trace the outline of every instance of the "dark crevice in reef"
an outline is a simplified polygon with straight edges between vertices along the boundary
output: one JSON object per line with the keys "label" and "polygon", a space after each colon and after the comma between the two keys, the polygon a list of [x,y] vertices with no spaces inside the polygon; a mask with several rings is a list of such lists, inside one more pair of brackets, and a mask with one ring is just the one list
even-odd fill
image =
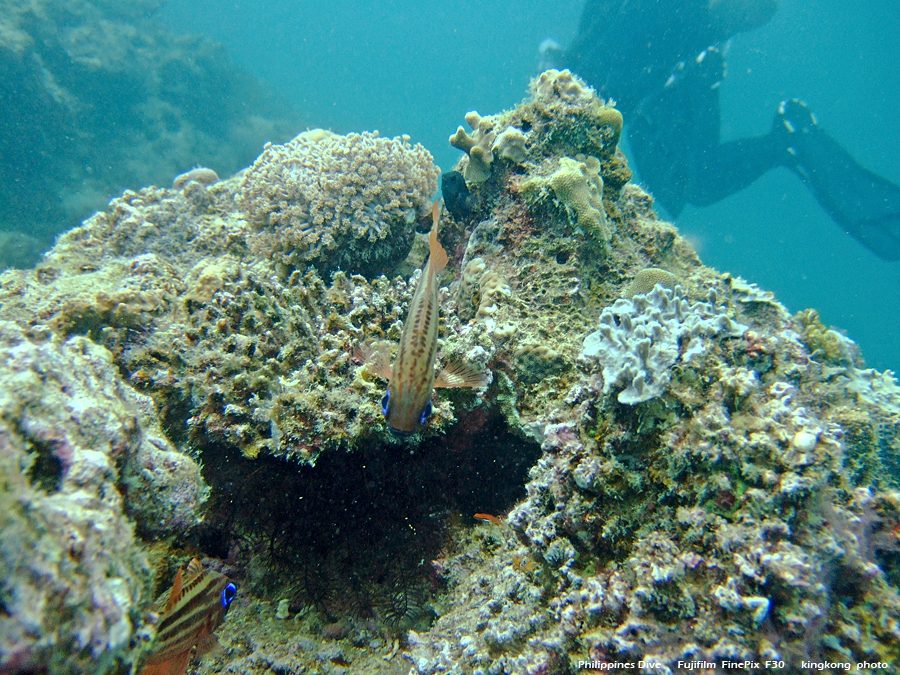
{"label": "dark crevice in reef", "polygon": [[55,455],[55,449],[53,445],[32,437],[29,440],[33,461],[27,472],[28,479],[32,486],[51,494],[60,490],[65,472],[62,461]]}
{"label": "dark crevice in reef", "polygon": [[484,409],[475,409],[445,437],[426,440],[416,446],[406,444],[361,448],[353,452],[324,452],[312,468],[269,457],[247,460],[236,451],[210,447],[203,452],[204,476],[213,489],[209,513],[195,543],[208,555],[229,559],[246,568],[255,593],[289,598],[295,607],[313,602],[326,619],[375,617],[389,628],[421,627],[429,598],[442,587],[442,578],[431,561],[445,553],[453,527],[473,523],[474,512],[504,514],[523,496],[527,472],[541,454],[539,445],[512,435],[501,418]]}

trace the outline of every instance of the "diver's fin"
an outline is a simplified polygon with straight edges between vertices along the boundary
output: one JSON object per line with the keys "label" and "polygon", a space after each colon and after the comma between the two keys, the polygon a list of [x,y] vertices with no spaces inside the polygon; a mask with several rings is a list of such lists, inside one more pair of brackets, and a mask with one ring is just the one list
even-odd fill
{"label": "diver's fin", "polygon": [[900,187],[864,168],[828,134],[820,128],[814,115],[800,100],[793,99],[781,102],[773,126],[773,133],[781,138],[785,148],[784,165],[794,171],[809,188],[821,206],[839,226],[878,256],[886,260],[900,260]]}

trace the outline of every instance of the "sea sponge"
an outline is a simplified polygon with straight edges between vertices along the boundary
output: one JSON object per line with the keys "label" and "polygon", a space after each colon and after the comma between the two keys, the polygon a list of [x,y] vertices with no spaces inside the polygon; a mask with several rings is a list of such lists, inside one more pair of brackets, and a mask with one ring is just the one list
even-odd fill
{"label": "sea sponge", "polygon": [[646,268],[637,272],[633,279],[623,292],[623,297],[627,298],[631,298],[638,294],[645,294],[651,291],[658,283],[665,288],[672,289],[679,283],[678,277],[664,269],[656,268]]}
{"label": "sea sponge", "polygon": [[526,195],[535,195],[538,201],[547,194],[547,187],[551,190],[557,200],[570,212],[575,212],[577,224],[588,234],[603,243],[608,242],[611,236],[607,215],[602,201],[603,183],[600,173],[601,163],[596,157],[577,155],[575,159],[564,157],[560,158],[556,169],[548,175],[535,175],[522,182],[521,189]]}
{"label": "sea sponge", "polygon": [[272,256],[289,271],[308,263],[324,272],[340,269],[365,274],[384,273],[405,256],[413,241],[416,219],[429,213],[431,196],[436,192],[439,172],[430,153],[420,145],[410,146],[408,135],[392,139],[380,138],[377,132],[342,136],[318,130],[302,133],[285,145],[267,145],[263,153],[246,172],[240,186],[239,204],[258,231],[248,242],[252,252],[262,256]]}
{"label": "sea sponge", "polygon": [[472,183],[480,183],[485,181],[489,178],[493,159],[492,147],[497,135],[493,127],[494,117],[483,118],[475,111],[471,111],[465,115],[465,120],[474,133],[470,136],[461,125],[449,140],[451,146],[461,150],[469,156],[469,160],[464,169],[463,174],[466,181]]}

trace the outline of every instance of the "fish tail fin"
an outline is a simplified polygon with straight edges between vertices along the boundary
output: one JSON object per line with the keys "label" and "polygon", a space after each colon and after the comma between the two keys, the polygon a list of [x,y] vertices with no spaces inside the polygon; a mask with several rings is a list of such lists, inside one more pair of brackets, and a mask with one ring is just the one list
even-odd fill
{"label": "fish tail fin", "polygon": [[429,235],[430,261],[434,268],[435,274],[439,273],[448,265],[449,258],[444,248],[439,242],[437,237],[441,210],[441,204],[439,199],[436,199],[433,206],[433,227]]}

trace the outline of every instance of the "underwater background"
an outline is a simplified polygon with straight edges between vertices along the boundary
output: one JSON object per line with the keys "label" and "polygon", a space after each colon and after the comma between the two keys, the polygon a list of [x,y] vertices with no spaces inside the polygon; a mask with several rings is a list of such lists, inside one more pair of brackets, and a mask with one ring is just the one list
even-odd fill
{"label": "underwater background", "polygon": [[[460,123],[459,110],[498,111],[518,103],[528,79],[536,74],[538,45],[550,36],[566,47],[574,36],[583,3],[531,0],[516,3],[443,0],[436,2],[229,2],[175,0],[164,5],[159,14],[175,31],[199,32],[222,43],[235,63],[273,86],[302,109],[310,126],[329,128],[339,133],[377,129],[387,137],[406,133],[427,147],[446,173],[460,154],[447,144],[448,131]],[[892,0],[865,0],[850,6],[837,0],[783,0],[772,22],[756,31],[736,35],[726,56],[728,72],[722,87],[722,140],[728,140],[767,132],[779,101],[796,96],[810,105],[822,126],[867,168],[895,183],[900,182],[900,137],[894,120],[900,103],[900,57],[895,40],[900,31],[900,14]],[[694,243],[705,264],[742,276],[770,290],[793,312],[810,306],[819,310],[825,324],[839,327],[858,343],[870,367],[900,369],[900,292],[900,265],[879,259],[837,228],[794,175],[779,168],[730,198],[706,208],[687,207],[674,224]]]}
{"label": "underwater background", "polygon": [[[785,661],[788,673],[845,668],[874,674],[900,661],[900,388],[888,368],[898,365],[898,264],[883,263],[833,224],[792,174],[779,170],[714,208],[685,210],[672,227],[624,156],[623,115],[569,70],[537,72],[537,45],[549,36],[566,46],[574,34],[583,3],[195,3],[152,0],[0,0],[0,182],[0,267],[0,339],[0,673],[247,673],[571,675],[589,660],[647,659],[648,669],[730,671],[736,659]],[[796,95],[810,103],[822,126],[871,170],[900,183],[895,130],[897,20],[889,3],[856,4],[852,17],[837,3],[784,2],[768,27],[732,40],[723,92],[723,138],[766,132],[779,100]],[[456,180],[432,208],[440,180],[436,165]],[[213,630],[224,647],[187,666],[210,646]],[[422,344],[426,359],[402,357],[410,344]]]}

